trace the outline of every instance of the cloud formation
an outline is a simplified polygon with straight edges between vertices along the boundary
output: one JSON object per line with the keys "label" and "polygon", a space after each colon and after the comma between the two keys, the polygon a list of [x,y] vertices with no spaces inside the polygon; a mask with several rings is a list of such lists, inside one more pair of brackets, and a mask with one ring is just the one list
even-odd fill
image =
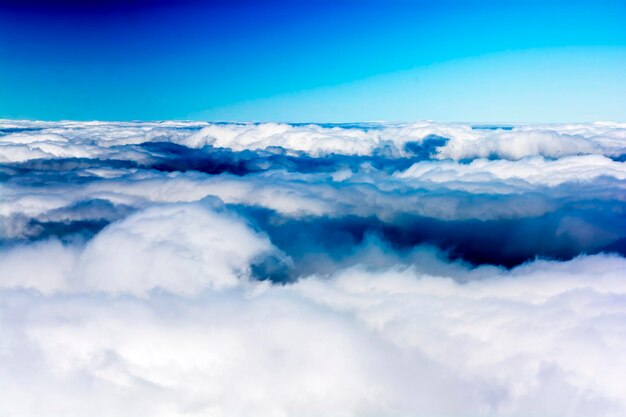
{"label": "cloud formation", "polygon": [[46,157],[56,158],[89,156],[98,158],[117,155],[115,147],[148,142],[171,142],[195,149],[209,146],[237,151],[279,148],[290,153],[302,153],[313,156],[334,154],[351,155],[369,155],[393,152],[398,155],[412,155],[412,144],[421,144],[433,138],[445,139],[433,154],[435,158],[461,160],[479,158],[495,158],[515,160],[530,156],[557,158],[570,155],[595,154],[616,157],[626,154],[626,123],[601,122],[582,124],[527,125],[497,127],[461,124],[445,124],[429,121],[400,124],[375,123],[359,125],[333,125],[262,123],[212,124],[200,122],[143,122],[139,123],[75,122],[37,122],[0,120],[1,145],[3,149],[1,162],[17,162]]}
{"label": "cloud formation", "polygon": [[620,416],[626,412],[626,397],[622,381],[626,366],[621,354],[626,348],[626,188],[626,125],[614,123],[567,125],[476,126],[430,122],[350,125],[216,124],[189,122],[118,123],[4,121],[0,121],[0,393],[0,414],[14,416],[230,415],[455,416]]}
{"label": "cloud formation", "polygon": [[8,415],[70,414],[121,415],[129,412],[162,415],[320,415],[401,415],[421,413],[448,416],[464,413],[489,416],[510,415],[619,415],[626,407],[623,389],[624,309],[625,286],[622,273],[626,265],[622,258],[599,255],[562,263],[538,262],[507,272],[498,269],[468,272],[476,277],[463,285],[448,277],[422,274],[417,267],[397,267],[385,270],[347,269],[328,277],[310,277],[288,286],[249,284],[226,290],[212,289],[192,299],[156,293],[147,298],[103,297],[96,293],[41,297],[31,292],[5,291],[1,307],[3,342],[0,382],[6,395],[0,408]]}

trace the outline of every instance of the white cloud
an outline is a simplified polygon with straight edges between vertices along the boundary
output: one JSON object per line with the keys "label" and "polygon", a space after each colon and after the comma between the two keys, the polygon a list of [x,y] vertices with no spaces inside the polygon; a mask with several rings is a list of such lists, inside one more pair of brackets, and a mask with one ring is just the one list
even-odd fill
{"label": "white cloud", "polygon": [[386,145],[393,145],[398,153],[403,153],[406,142],[420,142],[433,135],[449,139],[448,143],[440,148],[435,156],[440,159],[460,159],[494,157],[515,160],[530,156],[541,156],[555,158],[571,155],[589,154],[612,155],[626,152],[626,126],[616,123],[598,123],[583,125],[521,125],[509,131],[472,129],[468,124],[445,124],[425,121],[405,124],[382,125],[381,129],[325,128],[316,125],[298,126],[272,123],[227,125],[211,125],[178,142],[193,147],[211,145],[240,151],[246,149],[263,149],[274,146],[294,151],[301,151],[315,156],[333,153],[351,155],[368,155]]}
{"label": "white cloud", "polygon": [[400,124],[378,124],[349,127],[264,123],[212,124],[196,122],[123,123],[88,122],[0,122],[0,129],[4,126],[14,129],[33,129],[37,130],[11,133],[0,137],[0,162],[20,162],[40,158],[79,157],[115,157],[116,151],[111,147],[157,141],[178,143],[195,149],[208,145],[240,151],[280,147],[290,152],[302,152],[315,156],[332,154],[357,155],[370,155],[390,146],[397,154],[405,154],[404,146],[408,142],[419,142],[432,135],[449,139],[447,144],[439,148],[435,156],[440,159],[460,159],[494,157],[515,160],[530,156],[558,157],[583,154],[617,155],[626,153],[626,128],[624,124],[604,122],[583,124],[519,125],[508,131],[496,130],[474,129],[468,124],[423,121]]}
{"label": "white cloud", "polygon": [[420,162],[415,164],[405,171],[397,174],[397,177],[428,182],[464,182],[489,184],[495,182],[509,182],[513,186],[518,185],[522,182],[533,185],[541,185],[554,186],[569,182],[587,182],[602,176],[615,178],[619,180],[626,180],[626,163],[614,161],[601,155],[585,155],[583,156],[569,156],[554,160],[547,160],[542,157],[529,158],[519,161],[497,160],[491,161],[483,159],[477,159],[468,164],[462,164],[454,161]]}
{"label": "white cloud", "polygon": [[157,415],[353,415],[470,415],[553,416],[619,415],[626,410],[622,379],[626,364],[623,360],[626,286],[621,273],[626,267],[624,259],[599,255],[562,263],[536,262],[509,272],[487,270],[481,279],[463,284],[442,276],[429,276],[407,267],[376,271],[354,268],[338,272],[331,278],[310,278],[282,287],[260,283],[218,292],[208,291],[193,299],[154,294],[147,298],[107,297],[87,294],[44,299],[31,293],[6,293],[0,302],[3,343],[0,353],[0,385],[6,395],[0,410],[8,415],[125,415],[130,412]]}
{"label": "white cloud", "polygon": [[180,143],[192,147],[199,147],[210,145],[217,147],[228,148],[239,151],[247,149],[264,149],[270,147],[280,147],[293,151],[302,151],[312,155],[321,155],[333,153],[352,155],[369,155],[378,145],[379,141],[376,134],[359,129],[325,128],[315,125],[299,126],[295,127],[288,124],[268,123],[260,124],[210,125],[184,139]]}
{"label": "white cloud", "polygon": [[[0,120],[0,289],[0,415],[19,416],[321,416],[585,416],[621,416],[626,414],[626,357],[626,259],[603,251],[624,252],[624,198],[626,125],[606,122],[562,125],[520,125],[508,131],[473,129],[470,125],[429,122],[344,127],[274,124],[32,122]],[[436,136],[445,138],[427,159],[411,158],[410,141],[425,146]],[[210,152],[204,145],[263,152]],[[522,265],[509,270],[487,263],[506,264]],[[140,145],[145,142],[169,142],[177,145]],[[561,261],[534,259],[552,255]]]}
{"label": "white cloud", "polygon": [[[33,288],[45,293],[79,290],[112,293],[127,293],[142,296],[153,290],[163,290],[178,294],[191,295],[208,288],[220,289],[237,285],[239,279],[248,279],[250,275],[250,265],[255,259],[276,251],[266,237],[251,230],[243,220],[229,213],[212,209],[207,201],[203,203],[156,206],[136,213],[104,229],[83,248],[61,246],[57,241],[42,242],[34,246],[19,246],[3,253],[0,260],[0,288]],[[31,264],[28,259],[37,259],[37,263]]]}

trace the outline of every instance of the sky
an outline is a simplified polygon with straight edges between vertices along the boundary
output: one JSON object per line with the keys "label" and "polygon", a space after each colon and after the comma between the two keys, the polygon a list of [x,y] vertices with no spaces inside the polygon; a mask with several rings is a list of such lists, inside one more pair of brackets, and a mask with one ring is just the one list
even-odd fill
{"label": "sky", "polygon": [[405,121],[424,119],[477,122],[568,122],[602,120],[626,121],[626,3],[619,1],[350,1],[346,0],[240,1],[71,1],[0,1],[0,118],[102,120],[149,120],[182,119],[240,121],[244,120],[302,122]]}

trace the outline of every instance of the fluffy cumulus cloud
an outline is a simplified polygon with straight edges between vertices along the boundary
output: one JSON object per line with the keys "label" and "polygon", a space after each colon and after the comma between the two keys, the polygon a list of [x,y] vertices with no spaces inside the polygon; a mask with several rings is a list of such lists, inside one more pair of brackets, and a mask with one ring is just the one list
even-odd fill
{"label": "fluffy cumulus cloud", "polygon": [[571,125],[478,126],[429,122],[355,125],[215,124],[192,122],[106,123],[2,121],[0,130],[0,416],[64,415],[259,416],[621,416],[626,414],[625,361],[626,336],[626,125],[606,122]]}
{"label": "fluffy cumulus cloud", "polygon": [[541,185],[554,186],[565,183],[580,182],[588,182],[599,177],[609,177],[621,180],[626,179],[626,165],[600,155],[585,155],[583,156],[570,156],[557,159],[548,159],[541,157],[526,158],[522,161],[494,160],[476,159],[470,163],[462,164],[455,161],[437,162],[420,162],[415,164],[408,169],[396,175],[402,178],[414,178],[421,181],[444,182],[508,182],[527,183],[531,185]]}
{"label": "fluffy cumulus cloud", "polygon": [[[63,246],[54,240],[44,241],[35,246],[35,253],[32,245],[19,246],[6,250],[0,257],[0,286],[11,288],[31,287],[46,292],[82,288],[86,291],[97,291],[111,293],[129,293],[140,297],[152,290],[159,289],[178,294],[195,294],[207,288],[218,289],[237,285],[240,280],[250,276],[250,264],[256,259],[275,251],[266,237],[251,230],[241,218],[206,207],[207,203],[201,204],[179,204],[152,207],[133,214],[122,220],[109,225],[101,231],[83,247],[76,245]],[[53,280],[46,274],[46,270],[55,271]],[[37,258],[37,263],[23,262],[29,258]]]}

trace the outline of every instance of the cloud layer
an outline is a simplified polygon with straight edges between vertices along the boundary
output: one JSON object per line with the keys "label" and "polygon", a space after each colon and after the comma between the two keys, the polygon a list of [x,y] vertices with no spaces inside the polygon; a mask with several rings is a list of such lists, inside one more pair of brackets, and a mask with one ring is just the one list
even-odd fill
{"label": "cloud layer", "polygon": [[338,125],[216,124],[189,122],[118,123],[36,122],[0,120],[0,393],[0,414],[14,416],[232,415],[453,416],[620,416],[626,412],[623,351],[626,347],[626,161],[626,125],[608,122],[574,125],[477,126],[435,123]]}

